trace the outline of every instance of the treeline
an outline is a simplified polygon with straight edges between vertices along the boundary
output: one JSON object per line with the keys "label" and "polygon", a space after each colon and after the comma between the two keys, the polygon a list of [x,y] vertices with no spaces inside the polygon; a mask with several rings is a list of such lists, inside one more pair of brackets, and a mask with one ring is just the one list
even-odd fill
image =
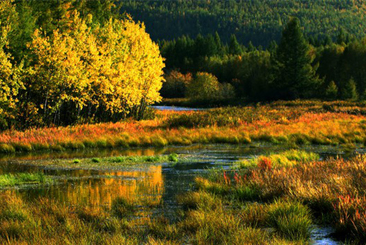
{"label": "treeline", "polygon": [[[366,39],[351,40],[343,33],[339,33],[336,42],[329,40],[316,40],[320,45],[315,47],[309,43],[309,39],[303,33],[300,22],[297,18],[293,18],[285,26],[278,44],[273,40],[267,49],[260,46],[256,47],[250,43],[246,45],[240,44],[237,40],[235,35],[231,35],[229,43],[222,42],[219,34],[199,35],[194,39],[185,36],[169,41],[160,42],[162,55],[166,58],[166,81],[161,92],[163,97],[192,97],[189,92],[189,86],[198,76],[201,81],[203,72],[213,75],[226,90],[225,95],[236,93],[236,97],[244,98],[250,101],[264,101],[280,99],[316,98],[333,100],[337,99],[366,100]],[[199,75],[195,76],[198,71]]]}
{"label": "treeline", "polygon": [[0,129],[15,128],[25,128],[33,126],[64,125],[85,122],[95,122],[119,120],[130,115],[141,119],[147,106],[161,99],[159,92],[162,85],[164,64],[158,47],[146,32],[143,24],[135,23],[128,15],[121,16],[112,1],[106,0],[86,1],[60,0],[39,1],[35,0],[24,1],[2,0],[0,6]]}
{"label": "treeline", "polygon": [[154,40],[162,39],[169,40],[183,36],[195,37],[199,34],[205,35],[213,34],[217,31],[225,42],[229,42],[231,34],[235,34],[240,42],[246,45],[251,41],[256,46],[261,45],[265,47],[273,40],[279,41],[282,30],[291,17],[295,16],[299,18],[305,34],[316,39],[330,39],[335,40],[341,29],[345,30],[349,34],[359,38],[363,37],[366,24],[364,20],[366,7],[365,0],[319,0],[313,1],[283,0],[189,0],[121,0],[122,5],[121,10],[131,14],[135,20],[140,20],[146,23],[148,31]]}

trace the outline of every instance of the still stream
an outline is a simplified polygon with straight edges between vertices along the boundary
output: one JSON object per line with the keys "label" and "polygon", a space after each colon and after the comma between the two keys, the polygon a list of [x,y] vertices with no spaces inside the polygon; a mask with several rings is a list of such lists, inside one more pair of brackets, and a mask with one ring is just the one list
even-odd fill
{"label": "still stream", "polygon": [[[37,172],[41,171],[54,177],[57,181],[52,185],[40,185],[6,189],[0,191],[6,191],[25,199],[31,200],[41,197],[50,198],[68,205],[85,205],[96,208],[110,207],[115,198],[120,197],[145,200],[151,203],[163,203],[160,207],[149,213],[144,212],[143,206],[139,215],[163,215],[174,222],[175,212],[180,208],[176,201],[176,196],[193,189],[194,178],[198,176],[204,176],[213,168],[229,168],[235,160],[254,157],[259,154],[284,150],[270,145],[263,145],[256,147],[224,145],[197,145],[188,147],[169,147],[157,149],[151,148],[145,149],[90,151],[84,151],[54,154],[50,153],[42,155],[5,156],[0,159],[0,173]],[[169,154],[174,152],[183,157],[190,157],[197,159],[197,163],[173,166],[169,163],[155,164],[142,164],[107,170],[87,169],[67,169],[35,166],[38,160],[51,160],[55,158],[100,157],[122,155],[146,155]],[[328,227],[315,227],[312,236],[313,244],[342,244],[334,240],[329,236],[334,230]],[[337,155],[339,150],[329,147],[319,147],[306,149],[320,154],[322,158]]]}

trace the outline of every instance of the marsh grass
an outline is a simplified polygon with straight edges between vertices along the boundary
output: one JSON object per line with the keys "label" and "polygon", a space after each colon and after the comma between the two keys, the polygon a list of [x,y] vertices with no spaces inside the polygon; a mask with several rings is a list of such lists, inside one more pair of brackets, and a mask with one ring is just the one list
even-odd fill
{"label": "marsh grass", "polygon": [[295,149],[291,150],[285,151],[281,153],[272,153],[267,156],[261,156],[247,160],[239,161],[239,168],[256,168],[254,167],[266,168],[266,164],[268,165],[267,168],[278,167],[291,167],[303,163],[307,163],[312,161],[316,161],[320,159],[320,157],[318,154],[301,150],[296,150]]}
{"label": "marsh grass", "polygon": [[18,160],[19,164],[30,164],[36,167],[49,167],[73,169],[98,169],[102,170],[117,169],[124,167],[142,164],[164,164],[173,166],[175,165],[188,165],[194,162],[200,162],[200,160],[185,156],[184,157],[177,154],[169,154],[171,155],[135,156],[124,156],[102,157],[66,159],[61,158],[57,159],[31,160]]}
{"label": "marsh grass", "polygon": [[[261,227],[268,225],[274,229],[276,234],[284,239],[299,242],[307,241],[310,235],[310,228],[313,222],[334,226],[341,239],[347,239],[357,244],[364,244],[366,240],[366,180],[366,159],[362,154],[350,159],[330,159],[319,161],[319,155],[296,151],[290,151],[251,160],[251,165],[247,164],[245,168],[233,171],[216,171],[208,179],[202,178],[196,178],[196,185],[199,191],[219,196],[223,200],[228,200],[243,203],[244,207],[241,211],[242,222],[246,222],[253,227]],[[248,202],[258,202],[258,204],[248,204]]]}
{"label": "marsh grass", "polygon": [[285,201],[277,200],[267,206],[268,224],[272,227],[274,227],[277,233],[285,238],[292,240],[306,240],[310,238],[310,236],[312,221],[309,208],[298,202]]}
{"label": "marsh grass", "polygon": [[[115,157],[99,158],[94,158],[90,160],[94,163],[98,163],[107,165],[110,164],[121,164],[128,165],[132,164],[153,163],[161,163],[178,162],[179,158],[177,154],[173,154],[169,155],[165,155],[147,156],[119,156]],[[88,160],[84,160],[86,161],[81,161],[78,163],[83,163]]]}
{"label": "marsh grass", "polygon": [[9,154],[16,152],[80,150],[87,148],[100,148],[163,147],[169,145],[189,145],[197,143],[204,144],[213,143],[246,144],[257,141],[275,144],[298,146],[311,144],[332,145],[363,144],[366,140],[365,127],[366,113],[354,113],[358,110],[366,111],[365,106],[361,104],[350,105],[346,102],[339,102],[330,105],[335,109],[330,111],[323,108],[324,104],[328,108],[330,104],[326,102],[293,101],[295,102],[282,103],[276,102],[265,105],[251,105],[244,107],[228,107],[196,112],[157,112],[158,116],[154,119],[138,121],[127,120],[122,122],[110,123],[77,125],[69,127],[55,127],[35,129],[31,129],[24,131],[5,131],[0,134],[0,153]]}
{"label": "marsh grass", "polygon": [[14,153],[16,152],[16,148],[15,150],[14,146],[7,144],[3,143],[1,144],[0,145],[0,153]]}
{"label": "marsh grass", "polygon": [[[91,163],[91,166],[95,166],[96,163],[99,166],[109,167],[110,166],[129,165],[149,163],[177,163],[181,160],[177,154],[172,154],[171,155],[167,155],[145,156],[121,156],[101,158],[81,159],[75,159],[71,160],[73,167],[88,166],[89,163]],[[68,161],[59,161],[55,164],[60,165],[68,165]]]}
{"label": "marsh grass", "polygon": [[[69,206],[49,199],[43,198],[30,202],[20,196],[5,192],[0,192],[0,243],[15,243],[36,244],[40,242],[47,244],[53,243],[60,244],[66,243],[79,244],[247,244],[308,244],[312,225],[321,222],[328,222],[336,228],[338,233],[359,244],[365,244],[365,192],[366,160],[361,156],[349,160],[337,159],[329,159],[325,161],[313,161],[303,154],[292,152],[283,152],[287,159],[301,161],[301,163],[271,168],[258,166],[234,171],[214,171],[209,178],[196,178],[196,190],[177,197],[181,208],[178,219],[173,223],[160,215],[153,215],[162,203],[151,205],[144,199],[131,199],[120,197],[113,200],[111,207]],[[322,215],[328,215],[329,220],[321,220]],[[140,217],[142,206],[145,216]]]}
{"label": "marsh grass", "polygon": [[0,187],[9,187],[21,185],[30,184],[38,184],[51,183],[52,179],[48,176],[47,176],[42,173],[20,173],[18,174],[6,174],[0,175]]}
{"label": "marsh grass", "polygon": [[174,223],[162,216],[152,216],[154,207],[148,210],[146,218],[135,218],[141,204],[139,200],[132,200],[121,197],[113,200],[111,208],[78,205],[74,206],[69,206],[50,199],[42,198],[31,202],[11,193],[0,193],[0,244],[6,244],[64,244],[186,244],[273,244],[273,241],[277,241],[281,244],[290,244],[291,240],[285,239],[276,233],[271,232],[263,226],[252,225],[238,213],[252,214],[253,208],[246,211],[235,212],[242,209],[232,209],[230,205],[233,205],[232,201],[223,199],[219,196],[203,191],[189,193],[185,196],[182,196],[180,202],[185,208],[180,219]]}

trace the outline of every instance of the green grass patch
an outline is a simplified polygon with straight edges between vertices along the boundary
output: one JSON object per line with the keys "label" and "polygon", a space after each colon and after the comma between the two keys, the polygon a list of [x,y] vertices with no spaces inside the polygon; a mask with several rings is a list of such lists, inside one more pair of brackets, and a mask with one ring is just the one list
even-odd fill
{"label": "green grass patch", "polygon": [[312,221],[309,207],[305,206],[298,202],[295,202],[279,200],[272,203],[267,206],[268,222],[269,225],[275,228],[277,233],[285,238],[292,240],[305,240],[310,237],[311,227]]}
{"label": "green grass patch", "polygon": [[258,167],[262,168],[283,167],[289,167],[294,166],[300,163],[306,163],[314,161],[317,161],[321,158],[318,154],[301,150],[296,150],[292,149],[294,150],[290,150],[280,153],[273,153],[266,156],[262,156],[248,160],[244,160],[239,162],[239,168],[249,168]]}
{"label": "green grass patch", "polygon": [[101,164],[104,166],[118,166],[122,164],[123,165],[139,164],[146,163],[165,163],[163,162],[169,163],[169,162],[173,163],[177,163],[179,160],[179,156],[176,154],[170,154],[172,155],[168,155],[146,156],[123,156],[107,157],[103,158],[81,159],[75,159],[71,160],[74,164],[86,166],[90,162],[94,163]]}
{"label": "green grass patch", "polygon": [[94,163],[100,163],[101,160],[98,158],[93,158],[90,160]]}
{"label": "green grass patch", "polygon": [[0,175],[0,187],[9,187],[27,184],[41,184],[48,183],[52,182],[52,179],[48,176],[47,176],[42,173],[20,173],[18,174],[6,174]]}

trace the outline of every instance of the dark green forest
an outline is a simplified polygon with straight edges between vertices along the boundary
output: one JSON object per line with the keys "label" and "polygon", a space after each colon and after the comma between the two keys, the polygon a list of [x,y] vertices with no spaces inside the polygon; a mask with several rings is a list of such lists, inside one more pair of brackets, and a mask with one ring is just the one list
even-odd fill
{"label": "dark green forest", "polygon": [[194,37],[200,34],[204,35],[218,33],[225,42],[229,42],[231,34],[235,34],[239,42],[247,45],[250,41],[255,45],[268,46],[272,40],[279,41],[282,30],[291,17],[296,17],[300,19],[301,25],[305,34],[316,39],[332,38],[334,41],[341,30],[348,34],[359,38],[363,37],[366,24],[364,20],[366,8],[366,3],[362,0],[318,0],[314,1],[306,0],[193,0],[119,0],[122,4],[121,11],[131,14],[135,20],[140,20],[146,23],[147,30],[155,40],[162,39],[170,40],[184,35]]}
{"label": "dark green forest", "polygon": [[[198,35],[195,39],[185,36],[169,41],[160,42],[162,55],[166,58],[166,81],[161,92],[163,97],[189,97],[186,91],[191,81],[195,79],[195,74],[205,72],[214,75],[223,86],[230,85],[238,98],[243,98],[247,101],[265,101],[281,99],[287,100],[296,99],[306,99],[313,98],[331,100],[339,99],[350,100],[366,100],[366,39],[347,40],[346,36],[341,33],[335,42],[330,40],[317,46],[311,45],[303,33],[299,19],[293,18],[284,26],[279,42],[272,41],[268,48],[256,47],[250,43],[246,46],[239,43],[233,34],[228,43],[223,42],[219,34],[202,36]],[[225,94],[234,94],[230,92]]]}

